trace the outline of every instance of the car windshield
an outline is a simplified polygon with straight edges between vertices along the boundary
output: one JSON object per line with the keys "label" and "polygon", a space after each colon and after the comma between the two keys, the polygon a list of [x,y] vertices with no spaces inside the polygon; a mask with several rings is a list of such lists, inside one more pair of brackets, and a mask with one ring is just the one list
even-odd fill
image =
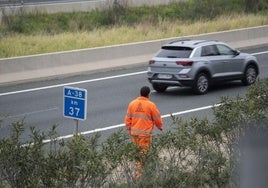
{"label": "car windshield", "polygon": [[193,49],[188,47],[169,46],[165,46],[161,48],[161,49],[156,56],[157,57],[174,58],[189,58],[190,55]]}

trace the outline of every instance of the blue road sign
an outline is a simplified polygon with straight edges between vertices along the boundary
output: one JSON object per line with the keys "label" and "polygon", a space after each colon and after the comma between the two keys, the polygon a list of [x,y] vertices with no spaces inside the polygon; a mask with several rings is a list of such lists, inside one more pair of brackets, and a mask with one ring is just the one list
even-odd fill
{"label": "blue road sign", "polygon": [[64,91],[63,92],[64,97],[63,106],[64,104],[63,111],[63,115],[68,118],[80,120],[86,120],[87,110],[87,90],[85,89],[76,88],[72,87],[64,87]]}

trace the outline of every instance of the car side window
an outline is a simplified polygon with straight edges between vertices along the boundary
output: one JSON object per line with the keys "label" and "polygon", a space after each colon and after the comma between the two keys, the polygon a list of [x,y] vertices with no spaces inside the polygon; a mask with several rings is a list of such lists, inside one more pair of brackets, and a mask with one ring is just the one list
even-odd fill
{"label": "car side window", "polygon": [[217,47],[218,50],[220,55],[234,55],[234,51],[230,48],[227,46],[218,44]]}
{"label": "car side window", "polygon": [[219,55],[219,53],[215,45],[210,45],[206,46],[203,46],[202,49],[201,56],[212,56]]}

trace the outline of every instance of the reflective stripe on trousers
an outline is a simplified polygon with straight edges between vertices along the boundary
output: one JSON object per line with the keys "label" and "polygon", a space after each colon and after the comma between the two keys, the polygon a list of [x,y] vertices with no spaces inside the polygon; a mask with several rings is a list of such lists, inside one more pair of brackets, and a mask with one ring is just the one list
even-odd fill
{"label": "reflective stripe on trousers", "polygon": [[131,128],[131,133],[134,133],[136,135],[137,133],[137,135],[141,134],[146,135],[150,135],[151,137],[152,133],[151,131],[142,130]]}

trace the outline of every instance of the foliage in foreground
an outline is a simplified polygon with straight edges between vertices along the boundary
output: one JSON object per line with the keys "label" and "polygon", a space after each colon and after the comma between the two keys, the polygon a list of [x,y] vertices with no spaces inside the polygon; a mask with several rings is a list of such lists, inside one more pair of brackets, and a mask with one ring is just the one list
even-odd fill
{"label": "foliage in foreground", "polygon": [[[110,136],[106,141],[100,142],[100,135],[96,134],[89,137],[77,136],[66,142],[57,140],[54,126],[48,135],[46,135],[32,128],[31,139],[28,143],[21,143],[20,139],[24,126],[24,122],[14,122],[11,126],[13,130],[11,136],[0,140],[0,187],[142,187],[219,187],[226,187],[235,188],[241,185],[239,171],[244,152],[241,146],[241,142],[250,131],[268,131],[268,79],[252,85],[244,98],[238,96],[233,99],[226,97],[222,98],[222,104],[213,108],[215,116],[214,120],[193,118],[189,122],[177,117],[172,117],[173,121],[172,129],[166,131],[154,137],[154,142],[146,158],[142,159],[144,162],[143,175],[140,180],[136,180],[134,175],[135,169],[135,160],[139,159],[138,150],[131,142],[125,131],[118,131]],[[43,144],[44,139],[48,136],[52,141],[48,144]]]}

